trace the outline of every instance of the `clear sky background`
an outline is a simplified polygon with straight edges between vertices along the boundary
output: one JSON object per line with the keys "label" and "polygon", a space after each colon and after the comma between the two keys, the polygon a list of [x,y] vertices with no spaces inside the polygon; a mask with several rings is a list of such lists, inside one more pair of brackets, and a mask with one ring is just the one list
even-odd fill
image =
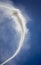
{"label": "clear sky background", "polygon": [[[17,56],[12,60],[6,64],[4,65],[41,65],[41,0],[12,0],[13,3],[14,3],[15,6],[17,6],[18,8],[20,8],[20,9],[23,8],[23,10],[25,9],[25,11],[22,11],[25,12],[26,16],[29,16],[31,18],[31,21],[30,21],[27,23],[27,27],[29,29],[30,32],[30,34],[27,35],[26,37],[26,41],[24,41],[24,44],[23,47]],[[0,57],[1,59],[0,59],[0,63],[2,63],[2,61],[3,61],[9,57],[13,54],[13,51],[15,52],[16,49],[18,44],[18,41],[17,41],[19,39],[17,38],[18,37],[18,34],[15,34],[16,32],[15,30],[13,30],[12,26],[11,26],[11,23],[9,23],[9,21],[11,22],[11,20],[8,19],[8,18],[5,18],[5,20],[4,23],[0,23],[0,26],[2,28],[2,30],[0,29],[1,31],[0,31],[0,48],[1,48],[1,51],[0,51]],[[28,40],[28,37],[31,38]],[[7,23],[5,21],[7,21]],[[6,32],[4,33],[4,31]],[[5,1],[5,0],[2,0]],[[1,16],[0,16],[1,19]],[[17,42],[17,45],[16,45]],[[1,14],[1,15],[3,15]],[[13,39],[15,39],[13,40]],[[17,40],[15,41],[15,40]],[[8,50],[8,49],[10,49]],[[2,27],[3,27],[3,28]]]}

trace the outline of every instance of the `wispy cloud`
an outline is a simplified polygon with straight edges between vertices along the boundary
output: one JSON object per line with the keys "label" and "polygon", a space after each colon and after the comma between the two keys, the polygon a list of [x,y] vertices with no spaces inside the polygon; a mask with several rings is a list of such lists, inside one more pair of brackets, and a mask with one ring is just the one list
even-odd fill
{"label": "wispy cloud", "polygon": [[[27,37],[25,36],[25,40],[24,40],[24,43],[22,49],[24,51],[24,50],[27,50],[30,49],[30,45],[29,45],[27,40],[29,40],[30,37],[30,34],[28,34],[29,33],[29,31],[27,32],[27,34],[26,33]],[[15,40],[13,41],[12,39],[9,39],[9,40],[12,40],[11,43],[10,43],[10,41],[9,42],[7,37],[7,41],[8,41],[8,43],[10,43],[10,44],[7,45],[8,46],[7,48],[10,50],[12,49],[12,52],[14,51],[15,47],[13,45],[15,45]],[[1,14],[0,14],[0,20],[2,23],[4,20],[6,21],[8,21],[7,19],[5,20],[6,17],[10,17],[8,16],[9,13],[5,12],[4,13],[1,13],[1,11],[0,12]],[[0,2],[9,3],[12,4],[12,2],[10,0],[0,0]],[[5,50],[6,52],[5,52],[5,55],[7,54],[7,58],[10,57],[11,52],[9,54],[7,54],[8,53],[8,50],[7,51]],[[5,56],[1,56],[2,57],[2,61],[5,59],[6,59],[6,57]],[[19,57],[17,56],[17,58],[15,58],[19,60],[21,57],[20,55]],[[26,19],[27,21],[29,21],[29,17],[28,17],[28,20]],[[11,47],[12,46],[12,48],[10,49],[9,47]],[[9,21],[13,21],[11,19]],[[18,65],[16,63],[14,65]],[[9,32],[6,32],[6,34]],[[6,40],[5,38],[3,40]],[[20,38],[18,38],[16,41]],[[20,51],[20,54],[22,51]],[[13,36],[10,37],[12,38]],[[14,33],[12,33],[10,35]],[[6,38],[7,36],[5,36]],[[8,46],[8,45],[10,45],[10,46]],[[10,64],[12,64],[12,62]],[[3,11],[4,11],[4,8]],[[8,24],[5,24],[8,25]],[[13,31],[10,31],[13,32]],[[13,43],[14,42],[14,44]],[[7,15],[7,16],[6,15]],[[4,28],[4,27],[3,27]],[[4,31],[3,31],[4,32]],[[9,35],[9,34],[8,34]],[[4,36],[4,35],[3,35]],[[16,38],[16,37],[15,38]],[[28,39],[27,38],[28,38]],[[6,42],[7,43],[7,42]],[[18,45],[18,44],[17,45]],[[4,55],[4,54],[3,54]],[[20,58],[19,57],[20,57]],[[18,59],[19,58],[19,59]]]}

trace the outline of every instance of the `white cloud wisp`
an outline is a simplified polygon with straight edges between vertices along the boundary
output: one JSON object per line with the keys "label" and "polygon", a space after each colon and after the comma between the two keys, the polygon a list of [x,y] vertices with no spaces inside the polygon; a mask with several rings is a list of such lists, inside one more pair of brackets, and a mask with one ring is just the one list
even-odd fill
{"label": "white cloud wisp", "polygon": [[16,30],[21,33],[21,36],[18,47],[13,55],[2,63],[0,65],[4,65],[5,64],[14,58],[19,52],[23,44],[23,43],[25,36],[26,32],[28,32],[28,29],[26,29],[25,19],[23,15],[22,15],[20,10],[12,6],[7,5],[4,3],[0,3],[0,9],[4,9],[8,11],[6,11],[8,16],[8,14],[11,16],[12,20],[15,20],[16,25],[17,23]]}

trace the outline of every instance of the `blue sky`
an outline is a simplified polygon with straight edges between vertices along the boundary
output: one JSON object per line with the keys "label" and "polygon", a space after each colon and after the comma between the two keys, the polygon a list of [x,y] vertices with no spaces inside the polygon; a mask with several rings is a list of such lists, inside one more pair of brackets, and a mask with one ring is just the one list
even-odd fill
{"label": "blue sky", "polygon": [[[19,8],[19,7],[24,7],[27,16],[29,16],[31,18],[31,21],[30,21],[27,23],[27,27],[29,30],[30,31],[30,40],[28,41],[28,39],[26,39],[26,42],[24,43],[24,46],[23,48],[16,57],[15,59],[12,60],[6,64],[4,65],[41,65],[41,0],[12,0],[12,2],[15,4],[15,6],[17,6]],[[17,39],[16,37],[17,35],[15,34],[15,36],[13,35],[15,31],[16,31],[11,28],[11,25],[9,25],[9,23],[0,24],[0,26],[3,26],[7,28],[4,31],[2,30],[0,33],[0,48],[3,48],[3,51],[1,51],[0,56],[2,59],[0,60],[0,64],[2,61],[4,61],[3,59],[5,59],[9,57],[13,54],[13,50],[16,48],[16,45],[15,44],[13,44],[13,42],[16,43],[16,41],[12,40],[16,38]],[[28,47],[30,45],[30,49],[27,48],[25,49],[24,47]],[[3,52],[5,53],[4,55],[6,55],[6,56],[4,56],[5,58],[3,58]],[[29,35],[26,36],[26,38],[28,38]],[[13,48],[13,45],[15,45],[15,47]],[[8,19],[6,21],[10,21]],[[9,54],[5,54],[9,52]],[[4,39],[3,39],[3,36],[4,36]],[[10,46],[11,43],[12,45]],[[7,30],[9,31],[7,32]],[[3,33],[5,31],[5,33]],[[4,41],[6,39],[6,41]],[[9,40],[11,40],[11,42]],[[5,48],[5,46],[7,47]],[[2,56],[1,56],[2,53]],[[10,31],[12,31],[10,32]],[[9,39],[9,38],[11,38]],[[4,43],[4,42],[6,42]],[[11,49],[12,48],[12,50]],[[8,49],[10,49],[8,50]],[[10,50],[10,52],[9,51]],[[3,0],[4,1],[4,0]],[[7,27],[6,26],[7,26]],[[2,31],[3,31],[3,32]],[[2,32],[2,33],[1,33]],[[7,42],[8,42],[8,43]],[[5,44],[6,43],[6,44]],[[4,45],[3,44],[4,44]],[[7,44],[7,45],[6,44]],[[9,44],[9,45],[8,44]],[[5,51],[4,51],[5,50]],[[7,50],[7,51],[6,50]],[[5,51],[6,51],[6,52]],[[12,52],[12,53],[11,53]]]}
{"label": "blue sky", "polygon": [[[18,65],[41,65],[41,0],[16,0],[18,1],[14,0],[14,3],[17,5],[21,4],[22,5],[25,7],[25,12],[26,10],[27,15],[31,17],[32,21],[28,22],[27,27],[29,28],[31,35],[30,42],[31,48],[28,53],[27,50],[23,53],[22,52],[23,56],[21,60],[23,60],[18,63],[20,64]],[[26,60],[24,62],[23,58],[24,59]],[[29,52],[29,56],[28,54]],[[24,57],[24,56],[25,56],[26,57]]]}

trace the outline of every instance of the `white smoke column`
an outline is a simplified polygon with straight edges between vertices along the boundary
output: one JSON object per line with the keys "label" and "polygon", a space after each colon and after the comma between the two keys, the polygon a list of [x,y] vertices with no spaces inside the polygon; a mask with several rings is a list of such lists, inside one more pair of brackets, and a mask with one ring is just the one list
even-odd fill
{"label": "white smoke column", "polygon": [[19,28],[16,27],[17,29],[21,34],[21,36],[18,48],[17,49],[13,55],[2,63],[0,65],[4,65],[5,64],[14,58],[19,52],[23,44],[23,43],[25,36],[26,30],[25,19],[21,13],[20,10],[15,8],[16,7],[9,6],[3,3],[0,3],[0,10],[1,8],[9,10],[9,14],[11,14],[11,19],[12,17],[13,21],[14,19],[18,27],[19,25]]}

